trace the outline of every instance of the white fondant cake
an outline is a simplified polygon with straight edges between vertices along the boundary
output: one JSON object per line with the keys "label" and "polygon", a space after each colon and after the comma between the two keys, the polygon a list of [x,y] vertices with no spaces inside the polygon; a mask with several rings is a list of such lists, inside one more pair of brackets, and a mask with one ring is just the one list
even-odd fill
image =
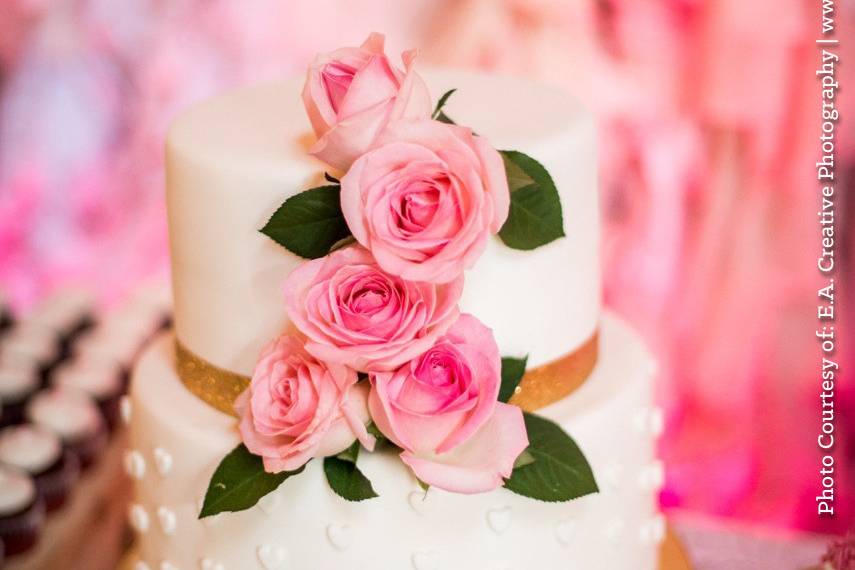
{"label": "white fondant cake", "polygon": [[239,442],[233,419],[201,403],[183,387],[173,370],[173,336],[164,335],[143,355],[132,382],[131,452],[147,465],[129,470],[136,479],[136,497],[129,516],[138,531],[139,559],[155,569],[165,560],[177,568],[199,568],[205,559],[218,563],[225,569],[293,569],[320,570],[361,569],[470,570],[475,568],[542,569],[653,570],[664,527],[654,499],[661,483],[661,465],[654,458],[654,441],[662,422],[651,402],[654,363],[636,336],[615,318],[606,315],[601,326],[601,359],[590,379],[570,397],[538,412],[561,424],[585,450],[602,491],[567,503],[544,503],[521,497],[503,489],[479,495],[460,495],[432,489],[425,495],[410,472],[390,453],[360,455],[360,468],[372,481],[379,498],[350,504],[330,491],[318,460],[310,463],[302,475],[292,478],[250,510],[197,520],[208,481],[220,460]]}
{"label": "white fondant cake", "polygon": [[565,237],[533,251],[511,250],[494,237],[473,269],[467,272],[461,310],[473,313],[492,328],[503,355],[529,355],[529,367],[550,362],[580,347],[599,329],[600,355],[592,376],[570,396],[538,412],[559,424],[580,444],[592,467],[601,492],[566,503],[541,503],[503,489],[477,495],[459,495],[432,488],[425,497],[413,476],[392,453],[361,454],[359,464],[380,497],[351,504],[331,492],[317,459],[249,510],[198,520],[201,502],[215,467],[239,441],[234,418],[220,413],[191,394],[178,379],[174,362],[175,336],[197,356],[228,370],[249,375],[262,347],[286,327],[282,288],[285,277],[303,261],[258,232],[284,199],[321,181],[325,166],[305,153],[313,138],[299,98],[300,81],[263,85],[221,96],[192,109],[175,122],[167,145],[167,185],[176,333],[163,336],[145,352],[134,373],[130,404],[123,413],[131,422],[131,447],[125,464],[136,485],[136,498],[128,516],[138,532],[137,568],[304,569],[364,569],[578,568],[654,570],[665,524],[655,505],[663,468],[654,458],[654,445],[662,420],[652,403],[653,361],[633,332],[613,317],[600,315],[599,241],[594,124],[591,117],[565,94],[516,79],[457,72],[425,74],[433,93],[458,88],[445,112],[488,138],[494,147],[519,149],[543,163],[556,182],[563,208]]}
{"label": "white fondant cake", "polygon": [[[177,336],[190,350],[219,367],[250,375],[261,348],[284,329],[282,279],[303,261],[258,232],[285,198],[322,181],[325,165],[307,154],[311,130],[300,100],[300,80],[279,84],[262,85],[220,96],[191,109],[176,121],[169,134],[167,149],[167,193]],[[586,341],[595,329],[600,310],[599,241],[594,123],[591,116],[566,94],[515,78],[453,72],[425,74],[433,93],[458,88],[446,107],[449,114],[487,138],[496,149],[513,148],[531,155],[547,168],[560,191],[567,237],[532,251],[511,250],[495,238],[467,277],[461,309],[474,314],[493,329],[504,354],[529,354],[529,365],[536,366],[563,355]]]}

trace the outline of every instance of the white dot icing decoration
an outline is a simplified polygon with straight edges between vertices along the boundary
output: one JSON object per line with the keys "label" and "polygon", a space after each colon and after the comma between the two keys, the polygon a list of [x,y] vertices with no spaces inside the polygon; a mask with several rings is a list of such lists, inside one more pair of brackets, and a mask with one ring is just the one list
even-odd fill
{"label": "white dot icing decoration", "polygon": [[257,553],[259,561],[265,570],[284,570],[288,563],[289,556],[284,547],[266,544],[258,546]]}
{"label": "white dot icing decoration", "polygon": [[125,452],[124,461],[124,467],[127,474],[132,478],[138,480],[144,477],[146,469],[146,463],[142,454],[136,450],[129,450]]}
{"label": "white dot icing decoration", "polygon": [[134,529],[141,534],[147,532],[149,528],[149,518],[148,514],[143,506],[139,504],[132,504],[129,509],[129,522]]}
{"label": "white dot icing decoration", "polygon": [[156,468],[159,474],[163,476],[167,475],[170,471],[172,467],[173,461],[172,455],[163,448],[162,447],[158,447],[153,450],[153,454]]}
{"label": "white dot icing decoration", "polygon": [[352,535],[350,527],[346,525],[330,524],[327,528],[327,538],[334,548],[342,551],[347,549],[350,545],[352,541]]}
{"label": "white dot icing decoration", "polygon": [[127,425],[129,424],[132,416],[132,405],[131,401],[129,397],[125,395],[121,397],[119,407],[120,405],[120,416],[124,424]]}
{"label": "white dot icing decoration", "polygon": [[157,513],[161,529],[167,535],[173,535],[175,532],[177,524],[177,518],[174,512],[166,507],[162,506],[158,508]]}
{"label": "white dot icing decoration", "polygon": [[498,534],[503,534],[509,527],[511,523],[511,509],[507,506],[490,509],[487,513],[487,523],[491,530]]}
{"label": "white dot icing decoration", "polygon": [[557,524],[555,528],[555,536],[559,543],[565,546],[569,546],[573,541],[576,535],[577,527],[577,523],[571,519],[565,519]]}
{"label": "white dot icing decoration", "polygon": [[439,567],[438,553],[434,551],[416,551],[412,557],[412,563],[414,570],[437,570]]}

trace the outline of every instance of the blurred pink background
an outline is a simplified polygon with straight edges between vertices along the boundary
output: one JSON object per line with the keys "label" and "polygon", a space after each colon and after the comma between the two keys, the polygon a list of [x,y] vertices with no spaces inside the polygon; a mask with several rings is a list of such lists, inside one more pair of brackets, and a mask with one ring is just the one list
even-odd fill
{"label": "blurred pink background", "polygon": [[[662,453],[668,466],[664,505],[781,527],[840,533],[852,524],[855,498],[855,395],[851,383],[853,344],[844,334],[837,356],[846,375],[838,385],[838,432],[838,516],[820,521],[815,514],[814,494],[819,487],[819,348],[815,339],[818,236],[818,195],[814,167],[819,148],[819,83],[814,79],[820,18],[818,3],[794,0],[468,0],[387,2],[380,0],[176,0],[4,0],[0,15],[0,286],[22,310],[58,286],[83,283],[97,289],[108,304],[141,280],[165,275],[168,267],[161,150],[167,123],[185,106],[231,85],[299,73],[317,51],[359,44],[370,30],[387,33],[391,52],[418,46],[430,63],[523,73],[560,86],[584,100],[600,118],[605,301],[641,329],[663,363],[659,398],[669,413]],[[855,208],[851,195],[855,143],[844,136],[838,148],[839,277],[852,274],[853,239],[843,231]],[[837,38],[855,33],[855,4],[838,2]],[[855,89],[842,89],[838,101],[845,122],[855,111]],[[844,71],[855,58],[854,43],[839,48]],[[837,319],[842,330],[853,317],[851,310]],[[838,288],[844,310],[850,291]]]}

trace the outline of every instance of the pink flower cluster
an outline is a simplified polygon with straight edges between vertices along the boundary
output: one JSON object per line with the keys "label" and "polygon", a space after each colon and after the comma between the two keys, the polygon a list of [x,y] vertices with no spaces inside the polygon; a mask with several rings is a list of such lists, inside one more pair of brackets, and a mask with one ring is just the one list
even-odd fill
{"label": "pink flower cluster", "polygon": [[[383,36],[373,33],[360,48],[343,48],[318,57],[309,70],[302,97],[318,141],[310,152],[344,174],[341,179],[341,207],[357,243],[301,265],[288,276],[284,289],[285,311],[298,332],[281,337],[265,348],[248,389],[237,402],[242,438],[250,451],[263,457],[265,469],[273,472],[297,469],[311,458],[339,454],[357,439],[370,451],[376,443],[365,427],[369,421],[402,450],[401,458],[424,483],[454,492],[476,493],[500,487],[528,442],[521,409],[497,401],[501,379],[501,359],[492,331],[474,317],[458,309],[465,272],[483,252],[489,236],[498,232],[508,215],[509,193],[501,155],[469,129],[431,120],[431,98],[424,82],[413,69],[414,53],[403,55],[404,70],[396,68],[383,52]],[[368,375],[368,382],[358,382],[358,371]]]}

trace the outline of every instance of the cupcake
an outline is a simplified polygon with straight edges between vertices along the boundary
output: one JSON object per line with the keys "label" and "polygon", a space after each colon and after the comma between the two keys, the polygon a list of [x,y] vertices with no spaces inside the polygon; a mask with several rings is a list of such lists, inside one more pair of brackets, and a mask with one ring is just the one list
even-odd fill
{"label": "cupcake", "polygon": [[44,383],[51,370],[60,359],[61,355],[59,339],[53,330],[30,321],[20,321],[0,340],[0,363],[10,363],[16,365],[33,365],[37,367]]}
{"label": "cupcake", "polygon": [[58,436],[41,428],[29,424],[6,428],[0,432],[0,463],[14,467],[28,473],[34,480],[38,494],[43,499],[48,512],[58,509],[64,505],[71,490],[79,475],[79,467],[76,457],[63,448]]}
{"label": "cupcake", "polygon": [[58,388],[52,388],[38,393],[29,403],[26,410],[26,417],[34,424],[56,434],[62,442],[65,449],[71,452],[79,461],[82,469],[85,470],[94,465],[107,443],[107,430],[97,407],[89,397],[78,391]]}
{"label": "cupcake", "polygon": [[122,372],[117,364],[108,360],[104,360],[82,357],[75,357],[72,361],[65,363],[54,370],[51,381],[52,385],[64,389],[81,391],[96,402],[108,427],[112,431],[119,422],[119,401],[124,392]]}
{"label": "cupcake", "polygon": [[77,335],[94,325],[95,299],[90,293],[81,290],[69,289],[58,292],[41,303],[28,318],[28,320],[54,332],[60,342],[60,350],[66,356]]}
{"label": "cupcake", "polygon": [[14,317],[7,299],[1,290],[0,293],[0,336],[6,331],[11,328],[14,323]]}
{"label": "cupcake", "polygon": [[83,362],[92,362],[102,366],[113,366],[119,369],[123,390],[127,388],[131,367],[144,341],[145,335],[150,334],[147,330],[144,334],[141,330],[125,326],[129,324],[121,322],[109,318],[105,322],[85,333],[74,346],[74,358]]}
{"label": "cupcake", "polygon": [[36,545],[39,539],[44,522],[45,512],[44,504],[38,494],[32,478],[22,471],[10,467],[0,466],[0,540],[3,544],[5,557],[9,558],[27,551]]}
{"label": "cupcake", "polygon": [[0,361],[0,428],[21,423],[24,419],[24,414],[27,404],[34,394],[40,389],[41,383],[38,372],[32,364],[25,361],[16,363],[12,362],[6,363]]}

